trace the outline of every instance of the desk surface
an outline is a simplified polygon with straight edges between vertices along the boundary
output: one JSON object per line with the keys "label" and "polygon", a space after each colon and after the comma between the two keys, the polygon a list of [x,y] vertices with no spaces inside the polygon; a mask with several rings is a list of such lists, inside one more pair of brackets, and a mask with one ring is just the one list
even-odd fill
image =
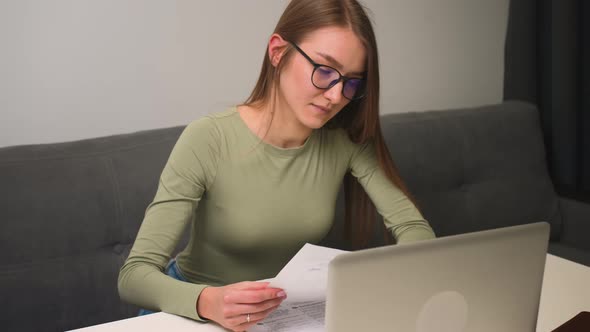
{"label": "desk surface", "polygon": [[[574,316],[581,311],[590,311],[590,268],[552,255],[548,254],[545,268],[537,328],[537,332],[549,332]],[[181,317],[164,313],[155,314],[132,318],[75,330],[79,332],[112,332],[143,331],[147,332],[174,331],[180,332],[184,331],[197,332],[222,332],[227,331],[214,324],[204,324]]]}
{"label": "desk surface", "polygon": [[581,311],[590,311],[590,267],[589,267],[555,256],[548,254],[545,269],[537,327],[537,332],[550,332],[573,317]]}

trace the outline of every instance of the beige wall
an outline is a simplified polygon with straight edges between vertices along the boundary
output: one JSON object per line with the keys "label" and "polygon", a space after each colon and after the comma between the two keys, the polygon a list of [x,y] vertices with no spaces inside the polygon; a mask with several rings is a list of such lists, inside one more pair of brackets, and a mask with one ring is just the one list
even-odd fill
{"label": "beige wall", "polygon": [[[246,98],[257,77],[266,41],[287,1],[283,0],[223,0],[207,1],[181,0],[0,0],[0,146],[63,141],[184,124],[207,113],[217,111]],[[502,99],[503,51],[507,16],[508,0],[364,0],[374,15],[382,65],[383,113],[467,106],[497,102]]]}

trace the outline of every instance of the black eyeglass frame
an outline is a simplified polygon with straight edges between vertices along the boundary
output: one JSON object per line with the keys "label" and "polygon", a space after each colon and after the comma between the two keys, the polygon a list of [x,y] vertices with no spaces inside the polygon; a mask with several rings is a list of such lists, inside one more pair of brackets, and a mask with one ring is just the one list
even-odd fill
{"label": "black eyeglass frame", "polygon": [[[314,68],[311,75],[310,79],[312,83],[316,88],[324,90],[328,90],[341,81],[343,81],[342,89],[341,94],[347,99],[352,101],[361,99],[365,96],[366,92],[366,78],[353,78],[342,75],[337,69],[329,65],[319,64],[314,61],[300,48],[293,42],[289,42],[300,54],[310,62]],[[319,67],[326,67],[331,69],[338,73],[339,78],[331,83],[328,87],[320,87],[315,84],[313,80],[314,75],[316,71]],[[347,81],[352,79],[361,81],[361,93],[353,98],[348,98],[344,93],[344,89]]]}

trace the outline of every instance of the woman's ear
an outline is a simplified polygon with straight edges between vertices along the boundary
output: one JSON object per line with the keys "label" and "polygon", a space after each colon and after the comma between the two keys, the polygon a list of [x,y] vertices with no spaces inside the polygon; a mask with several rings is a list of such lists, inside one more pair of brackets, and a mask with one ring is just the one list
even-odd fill
{"label": "woman's ear", "polygon": [[280,62],[285,50],[285,46],[289,43],[283,39],[280,35],[275,33],[269,38],[268,49],[268,53],[269,59],[273,67],[277,67]]}

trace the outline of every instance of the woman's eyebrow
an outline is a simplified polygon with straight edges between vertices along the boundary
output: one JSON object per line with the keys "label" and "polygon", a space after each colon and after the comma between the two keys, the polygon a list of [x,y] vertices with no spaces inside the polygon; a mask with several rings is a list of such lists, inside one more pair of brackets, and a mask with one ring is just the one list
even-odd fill
{"label": "woman's eyebrow", "polygon": [[[335,59],[331,56],[327,54],[319,52],[315,52],[329,62],[334,65],[341,71],[343,71],[343,67],[341,63],[340,63]],[[348,73],[344,76],[348,75],[349,76],[362,76],[366,73],[362,72],[350,72],[352,73]]]}

